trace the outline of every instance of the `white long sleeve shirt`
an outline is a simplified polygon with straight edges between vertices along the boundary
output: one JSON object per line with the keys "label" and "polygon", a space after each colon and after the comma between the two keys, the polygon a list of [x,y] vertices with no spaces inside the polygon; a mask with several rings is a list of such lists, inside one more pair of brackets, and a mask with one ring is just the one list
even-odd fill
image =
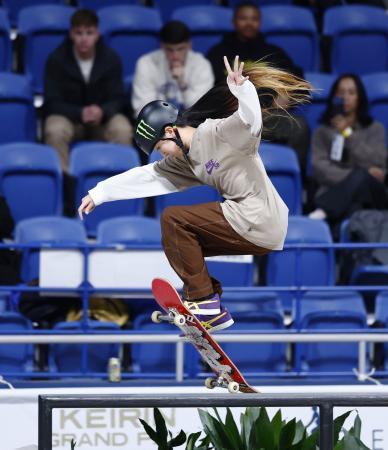
{"label": "white long sleeve shirt", "polygon": [[189,162],[171,156],[155,163],[133,169],[101,182],[89,192],[96,205],[108,201],[160,195],[178,191],[197,185],[205,184],[215,187],[225,199],[221,206],[225,217],[235,231],[249,241],[261,247],[278,250],[282,248],[287,231],[288,217],[288,209],[267,176],[264,166],[258,152],[262,123],[260,104],[254,85],[249,80],[238,86],[229,84],[229,88],[240,104],[237,112],[225,119],[209,119],[199,126],[193,136],[189,152]]}

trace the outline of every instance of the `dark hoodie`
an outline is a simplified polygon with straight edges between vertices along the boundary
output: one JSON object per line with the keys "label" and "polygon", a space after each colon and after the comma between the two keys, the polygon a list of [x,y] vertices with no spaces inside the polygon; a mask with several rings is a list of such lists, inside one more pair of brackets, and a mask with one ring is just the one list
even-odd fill
{"label": "dark hoodie", "polygon": [[298,76],[303,76],[302,70],[297,66],[295,66],[284,50],[277,46],[266,42],[262,33],[258,33],[254,39],[247,41],[243,41],[239,39],[236,32],[226,33],[221,42],[210,49],[207,56],[212,65],[213,70],[216,82],[225,80],[226,74],[222,56],[226,55],[230,61],[238,54],[241,61],[256,61],[263,58],[268,62],[278,68],[286,70]]}

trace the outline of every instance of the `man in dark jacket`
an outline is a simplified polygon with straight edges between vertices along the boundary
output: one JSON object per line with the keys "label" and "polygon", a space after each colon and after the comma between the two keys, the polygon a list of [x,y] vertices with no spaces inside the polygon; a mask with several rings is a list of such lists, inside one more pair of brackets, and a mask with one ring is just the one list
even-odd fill
{"label": "man in dark jacket", "polygon": [[[260,31],[261,19],[260,10],[254,2],[247,1],[238,4],[234,12],[233,19],[234,31],[226,34],[221,42],[210,49],[206,57],[211,61],[216,82],[224,81],[226,77],[224,70],[223,59],[224,55],[231,59],[238,55],[245,63],[262,59],[274,66],[292,73],[303,78],[302,69],[295,65],[283,49],[275,45],[267,43],[263,35]],[[275,100],[280,107],[275,113],[267,118],[264,124],[266,130],[263,134],[263,139],[276,143],[288,145],[296,151],[303,174],[305,167],[306,157],[310,141],[310,131],[307,123],[303,117],[297,116],[292,117],[283,110],[280,106],[286,106],[282,97]],[[261,103],[265,100],[259,93]]]}
{"label": "man in dark jacket", "polygon": [[71,19],[71,27],[69,36],[57,49],[52,52],[47,61],[45,73],[45,98],[44,111],[45,115],[44,136],[45,142],[55,148],[58,152],[63,170],[67,173],[68,167],[69,144],[76,140],[100,140],[129,145],[132,139],[132,128],[125,114],[128,112],[128,102],[124,90],[122,78],[122,66],[118,55],[101,41],[98,26],[98,17],[94,11],[82,9],[75,12]]}

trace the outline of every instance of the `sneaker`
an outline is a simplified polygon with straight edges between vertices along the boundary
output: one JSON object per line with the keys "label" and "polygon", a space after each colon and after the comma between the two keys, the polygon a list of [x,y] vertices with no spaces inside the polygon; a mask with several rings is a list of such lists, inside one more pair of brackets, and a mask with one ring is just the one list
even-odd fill
{"label": "sneaker", "polygon": [[234,321],[230,313],[225,307],[221,307],[221,313],[215,316],[207,315],[195,315],[207,331],[210,333],[216,332],[227,328],[233,325]]}
{"label": "sneaker", "polygon": [[220,303],[220,298],[217,293],[213,298],[205,300],[193,302],[191,301],[184,301],[184,305],[192,314],[196,315],[204,315],[213,316],[221,314]]}

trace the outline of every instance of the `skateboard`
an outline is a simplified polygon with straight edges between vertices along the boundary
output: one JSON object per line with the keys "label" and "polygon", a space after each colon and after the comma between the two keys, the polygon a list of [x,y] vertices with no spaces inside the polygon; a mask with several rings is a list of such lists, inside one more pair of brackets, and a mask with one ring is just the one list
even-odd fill
{"label": "skateboard", "polygon": [[258,391],[249,385],[240,372],[223,350],[202,325],[198,319],[184,306],[177,291],[167,280],[156,278],[152,282],[152,291],[156,301],[164,311],[153,311],[151,318],[154,323],[159,323],[166,321],[174,324],[182,331],[186,340],[193,344],[200,354],[201,358],[208,364],[216,376],[205,379],[205,387],[212,389],[217,386],[227,388],[229,392],[257,393]]}

